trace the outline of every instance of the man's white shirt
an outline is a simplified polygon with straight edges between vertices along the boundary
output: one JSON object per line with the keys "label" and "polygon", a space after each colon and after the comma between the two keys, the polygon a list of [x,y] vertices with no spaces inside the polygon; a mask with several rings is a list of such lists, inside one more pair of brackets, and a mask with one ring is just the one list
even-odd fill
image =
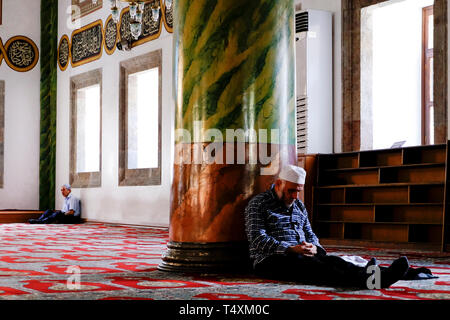
{"label": "man's white shirt", "polygon": [[69,194],[66,198],[65,196],[63,208],[61,211],[65,213],[71,210],[75,211],[74,212],[74,216],[79,216],[80,214],[80,206],[79,199],[71,194]]}

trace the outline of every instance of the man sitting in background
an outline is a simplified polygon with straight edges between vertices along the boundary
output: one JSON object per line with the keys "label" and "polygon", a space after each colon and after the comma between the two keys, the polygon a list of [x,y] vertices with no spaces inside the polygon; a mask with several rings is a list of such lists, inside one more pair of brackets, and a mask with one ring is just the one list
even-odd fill
{"label": "man sitting in background", "polygon": [[67,224],[80,223],[81,221],[80,201],[78,198],[71,194],[71,186],[68,184],[64,184],[61,188],[61,192],[64,197],[64,205],[62,210],[52,210],[50,209],[46,211],[37,219],[30,219],[29,222],[31,224],[39,224],[62,223]]}

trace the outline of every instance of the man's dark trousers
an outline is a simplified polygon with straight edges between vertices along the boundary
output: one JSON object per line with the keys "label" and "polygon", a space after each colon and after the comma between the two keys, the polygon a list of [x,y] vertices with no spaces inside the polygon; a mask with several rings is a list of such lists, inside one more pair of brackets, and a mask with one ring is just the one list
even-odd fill
{"label": "man's dark trousers", "polygon": [[261,276],[279,280],[292,281],[298,281],[306,283],[327,285],[336,286],[365,287],[367,278],[370,276],[364,267],[360,267],[348,262],[337,256],[328,255],[320,251],[315,256],[310,257],[299,254],[291,253],[284,255],[271,255],[255,266],[255,273]]}
{"label": "man's dark trousers", "polygon": [[55,222],[60,219],[63,219],[64,217],[64,213],[60,211],[47,210],[37,219],[42,223],[50,223]]}

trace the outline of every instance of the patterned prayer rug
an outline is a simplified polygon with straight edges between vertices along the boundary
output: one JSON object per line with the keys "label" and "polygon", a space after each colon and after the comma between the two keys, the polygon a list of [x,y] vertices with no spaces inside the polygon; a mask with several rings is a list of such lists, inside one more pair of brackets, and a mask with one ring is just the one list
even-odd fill
{"label": "patterned prayer rug", "polygon": [[331,300],[354,299],[405,300],[450,299],[450,254],[444,255],[427,252],[400,251],[374,248],[326,248],[330,253],[342,255],[357,255],[367,259],[373,256],[377,258],[380,264],[386,266],[401,255],[406,255],[413,267],[427,267],[440,278],[435,279],[408,281],[399,281],[389,289],[375,290],[360,290],[307,285],[293,282],[283,282],[261,279],[248,274],[224,275],[180,274],[163,272],[156,269],[168,242],[168,230],[164,228],[122,226],[97,223],[87,223],[79,225],[58,225],[0,224],[0,299],[13,300],[47,299],[58,300],[176,300],[180,299],[211,300]]}

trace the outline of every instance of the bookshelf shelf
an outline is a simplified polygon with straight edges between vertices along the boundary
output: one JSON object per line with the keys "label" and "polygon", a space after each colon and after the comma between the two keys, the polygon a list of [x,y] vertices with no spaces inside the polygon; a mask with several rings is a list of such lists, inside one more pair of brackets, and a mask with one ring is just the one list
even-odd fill
{"label": "bookshelf shelf", "polygon": [[313,191],[313,225],[320,238],[338,243],[389,243],[394,247],[425,247],[438,248],[443,251],[449,245],[448,226],[450,218],[446,218],[447,211],[449,173],[447,169],[448,144],[382,150],[351,152],[339,154],[318,154],[316,158],[317,166]]}

